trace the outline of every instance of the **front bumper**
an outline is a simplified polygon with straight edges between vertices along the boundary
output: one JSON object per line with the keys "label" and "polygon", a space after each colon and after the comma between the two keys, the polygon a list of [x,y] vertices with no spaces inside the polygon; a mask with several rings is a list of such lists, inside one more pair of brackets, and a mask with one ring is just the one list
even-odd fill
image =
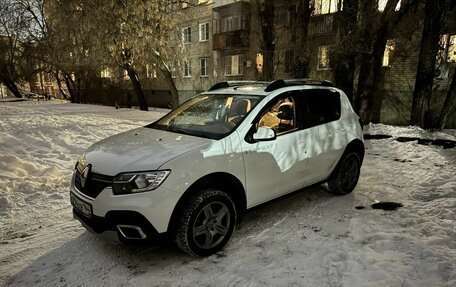
{"label": "front bumper", "polygon": [[[78,190],[74,185],[74,177],[72,183],[70,191],[71,195],[79,200],[91,206],[91,215],[87,216],[77,209],[73,207],[73,214],[75,218],[79,220],[84,227],[94,233],[101,234],[107,231],[115,231],[121,241],[132,241],[132,240],[125,237],[130,237],[126,232],[139,232],[141,238],[135,238],[133,241],[160,241],[166,237],[167,232],[172,213],[181,195],[178,193],[163,188],[159,188],[153,191],[126,195],[114,195],[112,191],[111,187],[106,187],[94,198],[89,197]],[[122,226],[126,226],[124,230],[120,230]]]}
{"label": "front bumper", "polygon": [[[144,241],[156,243],[162,242],[163,240],[167,238],[167,233],[158,233],[156,229],[149,223],[145,217],[138,213],[131,211],[113,211],[108,213],[105,218],[93,215],[89,218],[84,215],[76,209],[73,208],[73,215],[75,219],[79,220],[84,227],[92,233],[101,234],[107,231],[113,231],[117,233],[118,239],[120,242],[129,243],[135,243],[139,241]],[[119,224],[121,226],[138,226],[144,234],[144,238],[126,238],[124,234],[118,228]]]}

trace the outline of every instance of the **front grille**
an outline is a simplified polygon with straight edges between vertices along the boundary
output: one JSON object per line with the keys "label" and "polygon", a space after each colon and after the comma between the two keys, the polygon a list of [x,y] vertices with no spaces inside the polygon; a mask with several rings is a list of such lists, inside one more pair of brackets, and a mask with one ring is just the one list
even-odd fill
{"label": "front grille", "polygon": [[84,187],[82,184],[82,180],[81,173],[76,169],[75,183],[75,187],[82,193],[87,196],[92,198],[96,198],[101,192],[105,188],[112,185],[112,181],[113,177],[99,174],[95,173],[89,172]]}

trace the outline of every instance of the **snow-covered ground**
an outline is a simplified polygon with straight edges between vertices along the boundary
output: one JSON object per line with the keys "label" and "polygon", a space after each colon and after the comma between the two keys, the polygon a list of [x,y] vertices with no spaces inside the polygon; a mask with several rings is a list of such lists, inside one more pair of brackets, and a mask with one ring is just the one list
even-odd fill
{"label": "snow-covered ground", "polygon": [[[87,232],[72,216],[69,201],[69,184],[72,168],[79,154],[91,144],[105,137],[148,123],[159,117],[163,111],[145,112],[101,106],[71,104],[58,101],[27,101],[11,103],[0,101],[0,286],[275,286],[456,286],[456,149],[443,149],[437,146],[425,146],[412,142],[401,143],[394,140],[399,136],[414,136],[455,140],[454,132],[431,134],[413,127],[398,127],[375,125],[367,127],[366,132],[393,135],[388,139],[366,141],[366,155],[358,186],[351,195],[335,196],[327,192],[323,186],[310,188],[252,210],[245,218],[224,251],[207,258],[192,258],[170,247],[126,246],[104,240]],[[395,211],[376,210],[369,206],[376,201],[392,201],[401,203],[405,206]]]}

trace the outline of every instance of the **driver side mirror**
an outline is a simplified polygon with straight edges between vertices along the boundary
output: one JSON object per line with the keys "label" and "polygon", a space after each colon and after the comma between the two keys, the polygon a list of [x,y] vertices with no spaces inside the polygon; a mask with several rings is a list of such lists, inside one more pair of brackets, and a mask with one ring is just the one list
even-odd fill
{"label": "driver side mirror", "polygon": [[253,134],[253,139],[256,141],[271,141],[276,139],[276,132],[271,128],[263,126],[264,127],[259,127],[256,133]]}

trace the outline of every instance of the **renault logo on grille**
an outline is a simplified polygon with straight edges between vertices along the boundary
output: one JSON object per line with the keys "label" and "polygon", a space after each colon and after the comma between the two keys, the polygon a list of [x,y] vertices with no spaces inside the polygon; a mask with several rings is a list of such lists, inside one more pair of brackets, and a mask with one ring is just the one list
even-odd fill
{"label": "renault logo on grille", "polygon": [[83,170],[80,175],[81,185],[84,189],[90,170],[91,166],[90,164],[86,166]]}

